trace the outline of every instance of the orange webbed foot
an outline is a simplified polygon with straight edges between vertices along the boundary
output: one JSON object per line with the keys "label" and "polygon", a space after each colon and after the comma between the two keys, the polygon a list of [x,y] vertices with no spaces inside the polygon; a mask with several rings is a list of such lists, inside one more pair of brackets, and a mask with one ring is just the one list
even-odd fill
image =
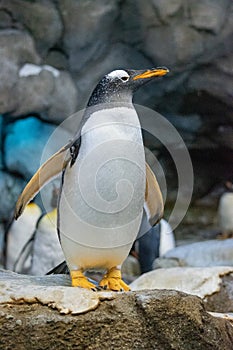
{"label": "orange webbed foot", "polygon": [[105,290],[120,291],[130,291],[130,289],[128,285],[122,280],[121,276],[121,272],[117,267],[113,267],[104,275],[103,279],[99,282],[99,286],[105,289]]}
{"label": "orange webbed foot", "polygon": [[87,278],[82,272],[83,271],[77,270],[71,270],[70,272],[72,284],[73,287],[79,287],[88,289],[96,291],[98,289],[95,284],[91,283]]}

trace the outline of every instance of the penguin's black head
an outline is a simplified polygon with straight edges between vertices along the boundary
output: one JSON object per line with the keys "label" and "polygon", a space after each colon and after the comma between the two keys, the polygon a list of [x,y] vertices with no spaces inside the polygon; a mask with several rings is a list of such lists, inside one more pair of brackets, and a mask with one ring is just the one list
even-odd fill
{"label": "penguin's black head", "polygon": [[163,67],[159,67],[146,70],[115,70],[104,76],[101,80],[97,85],[92,94],[89,101],[88,106],[95,105],[100,103],[123,102],[131,102],[133,93],[141,86],[157,77],[161,77],[169,72],[168,68]]}

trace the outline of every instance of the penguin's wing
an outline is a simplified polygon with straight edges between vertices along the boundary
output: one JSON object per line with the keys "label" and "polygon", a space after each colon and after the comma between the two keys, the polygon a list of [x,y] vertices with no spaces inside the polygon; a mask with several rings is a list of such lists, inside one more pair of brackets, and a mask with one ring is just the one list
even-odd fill
{"label": "penguin's wing", "polygon": [[163,215],[163,209],[164,207],[163,200],[159,185],[155,176],[149,165],[146,162],[146,183],[145,198],[144,209],[146,213],[147,217],[148,220],[151,226],[153,226],[160,220]]}
{"label": "penguin's wing", "polygon": [[65,169],[67,165],[71,158],[71,154],[66,151],[73,145],[73,141],[71,141],[63,147],[48,159],[38,170],[28,183],[19,197],[16,204],[15,213],[15,219],[17,219],[23,212],[26,206],[36,195],[47,183],[60,174],[63,169]]}

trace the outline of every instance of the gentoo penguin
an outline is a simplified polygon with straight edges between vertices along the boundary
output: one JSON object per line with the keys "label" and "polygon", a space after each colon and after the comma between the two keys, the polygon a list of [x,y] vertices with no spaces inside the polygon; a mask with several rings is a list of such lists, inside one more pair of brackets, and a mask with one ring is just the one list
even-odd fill
{"label": "gentoo penguin", "polygon": [[226,190],[227,190],[220,198],[218,209],[218,218],[219,224],[221,231],[221,235],[219,235],[219,238],[231,238],[233,234],[233,184],[230,180],[225,183]]}
{"label": "gentoo penguin", "polygon": [[163,212],[163,201],[159,186],[154,174],[146,162],[140,125],[136,111],[132,103],[132,96],[134,91],[147,82],[167,74],[168,68],[156,68],[147,70],[116,70],[104,76],[94,89],[84,113],[80,127],[73,140],[66,145],[44,163],[30,181],[20,196],[16,205],[15,219],[20,216],[25,206],[48,181],[62,171],[63,172],[58,210],[58,234],[70,273],[72,285],[95,290],[96,286],[87,279],[83,272],[90,268],[104,268],[106,272],[98,286],[116,291],[124,290],[128,292],[129,288],[121,278],[121,265],[126,258],[139,231],[146,232],[161,219]]}
{"label": "gentoo penguin", "polygon": [[23,214],[17,222],[13,221],[9,228],[5,233],[5,268],[11,270],[22,273],[26,273],[30,266],[30,261],[24,262],[26,266],[16,267],[16,263],[20,256],[22,250],[27,243],[31,238],[35,230],[37,222],[42,213],[40,207],[35,203],[31,203],[26,206]]}

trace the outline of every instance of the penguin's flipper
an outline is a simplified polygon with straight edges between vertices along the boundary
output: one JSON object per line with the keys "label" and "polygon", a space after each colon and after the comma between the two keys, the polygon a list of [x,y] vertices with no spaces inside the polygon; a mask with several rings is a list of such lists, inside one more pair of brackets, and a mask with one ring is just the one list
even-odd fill
{"label": "penguin's flipper", "polygon": [[70,154],[66,151],[71,147],[72,143],[70,142],[63,147],[53,155],[41,166],[28,183],[19,197],[16,204],[15,213],[15,219],[17,219],[23,212],[26,206],[36,195],[45,185],[55,177],[59,175],[63,169],[65,169],[67,165],[71,158]]}
{"label": "penguin's flipper", "polygon": [[146,162],[146,183],[145,198],[145,202],[144,207],[151,226],[153,226],[161,219],[163,215],[164,205],[161,191],[159,185],[155,176],[152,170],[148,164]]}

